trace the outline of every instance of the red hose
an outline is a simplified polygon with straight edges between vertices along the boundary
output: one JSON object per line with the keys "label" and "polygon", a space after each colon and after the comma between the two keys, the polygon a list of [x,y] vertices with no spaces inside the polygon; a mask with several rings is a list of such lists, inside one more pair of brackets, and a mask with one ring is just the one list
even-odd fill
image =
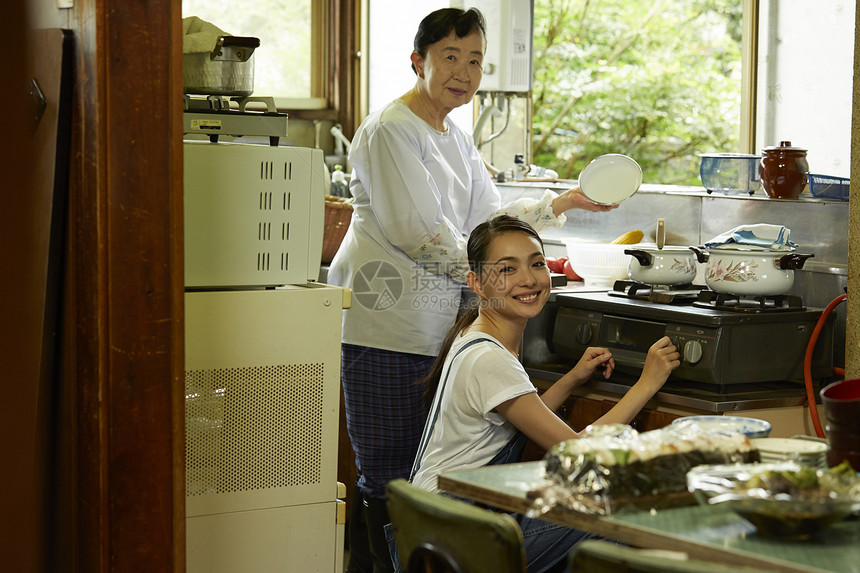
{"label": "red hose", "polygon": [[[820,438],[825,438],[825,434],[822,428],[817,409],[817,404],[812,385],[811,366],[814,348],[824,323],[834,308],[839,304],[847,299],[847,295],[843,294],[832,300],[822,312],[811,335],[806,351],[804,361],[804,378],[806,389],[806,393],[813,425],[817,435]],[[842,373],[844,376],[844,369]]]}

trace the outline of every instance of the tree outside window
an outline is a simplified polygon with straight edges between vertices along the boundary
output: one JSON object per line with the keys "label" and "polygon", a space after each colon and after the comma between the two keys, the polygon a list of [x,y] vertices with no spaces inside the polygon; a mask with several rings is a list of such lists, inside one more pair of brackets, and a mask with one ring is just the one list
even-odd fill
{"label": "tree outside window", "polygon": [[567,0],[535,0],[532,162],[556,170],[562,178],[576,178],[587,162],[604,153],[623,153],[635,158],[642,165],[645,182],[699,186],[699,152],[738,152],[740,143],[742,0],[657,0],[650,2]]}

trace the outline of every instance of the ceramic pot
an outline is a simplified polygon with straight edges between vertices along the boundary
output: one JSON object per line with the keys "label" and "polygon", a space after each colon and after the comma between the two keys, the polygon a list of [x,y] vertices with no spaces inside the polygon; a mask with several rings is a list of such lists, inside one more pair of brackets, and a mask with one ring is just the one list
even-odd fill
{"label": "ceramic pot", "polygon": [[782,141],[779,146],[764,148],[759,168],[761,183],[768,195],[773,198],[786,198],[797,199],[807,184],[807,174],[809,167],[807,160],[807,150],[797,147],[792,147],[790,141]]}
{"label": "ceramic pot", "polygon": [[815,255],[809,254],[799,254],[783,251],[728,249],[719,248],[708,251],[701,247],[689,247],[695,252],[699,262],[707,263],[705,274],[706,285],[715,292],[736,295],[771,296],[785,293],[792,287],[794,280],[794,270],[802,268],[805,261]]}
{"label": "ceramic pot", "polygon": [[819,392],[823,403],[827,420],[847,432],[860,435],[860,379],[850,379],[836,382],[829,385]]}
{"label": "ceramic pot", "polygon": [[681,285],[691,283],[696,275],[696,255],[688,247],[668,246],[658,249],[656,245],[649,245],[638,245],[634,248],[625,249],[625,254],[631,255],[628,267],[629,276],[634,281],[645,284],[654,285]]}

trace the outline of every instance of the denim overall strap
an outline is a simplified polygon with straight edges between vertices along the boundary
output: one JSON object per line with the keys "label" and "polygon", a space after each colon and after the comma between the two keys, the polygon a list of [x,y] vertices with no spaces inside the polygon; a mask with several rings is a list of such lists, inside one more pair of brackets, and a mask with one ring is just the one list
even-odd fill
{"label": "denim overall strap", "polygon": [[475,344],[486,341],[494,343],[501,347],[499,343],[489,338],[478,338],[463,345],[456,353],[449,363],[440,381],[439,387],[437,391],[438,398],[433,412],[428,417],[422,437],[409,478],[410,483],[412,481],[420,466],[420,461],[424,454],[429,443],[430,438],[441,409],[441,402],[445,387],[447,383],[450,369],[455,359],[464,351]]}
{"label": "denim overall strap", "polygon": [[501,450],[486,464],[486,466],[507,464],[520,462],[522,457],[527,440],[527,436],[521,431],[517,430],[515,434]]}

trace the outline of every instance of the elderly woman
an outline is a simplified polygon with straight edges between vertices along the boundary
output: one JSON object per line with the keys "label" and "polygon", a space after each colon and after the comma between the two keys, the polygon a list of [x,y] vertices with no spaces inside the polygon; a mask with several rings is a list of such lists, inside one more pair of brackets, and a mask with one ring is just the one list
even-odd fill
{"label": "elderly woman", "polygon": [[349,527],[350,573],[392,570],[382,526],[388,522],[384,498],[385,485],[392,479],[408,477],[424,424],[423,387],[414,383],[425,378],[458,311],[466,270],[466,238],[477,225],[498,213],[515,215],[538,229],[565,223],[564,211],[574,208],[603,212],[614,207],[591,203],[577,187],[558,195],[548,190],[539,200],[521,200],[505,207],[470,136],[447,117],[453,109],[470,102],[480,85],[486,32],[480,11],[450,8],[432,12],[420,22],[410,60],[417,79],[412,90],[367,117],[354,136],[349,159],[354,169],[349,188],[355,199],[351,225],[329,271],[328,282],[353,289],[353,307],[343,313],[342,375],[348,432],[356,457],[358,477]]}

